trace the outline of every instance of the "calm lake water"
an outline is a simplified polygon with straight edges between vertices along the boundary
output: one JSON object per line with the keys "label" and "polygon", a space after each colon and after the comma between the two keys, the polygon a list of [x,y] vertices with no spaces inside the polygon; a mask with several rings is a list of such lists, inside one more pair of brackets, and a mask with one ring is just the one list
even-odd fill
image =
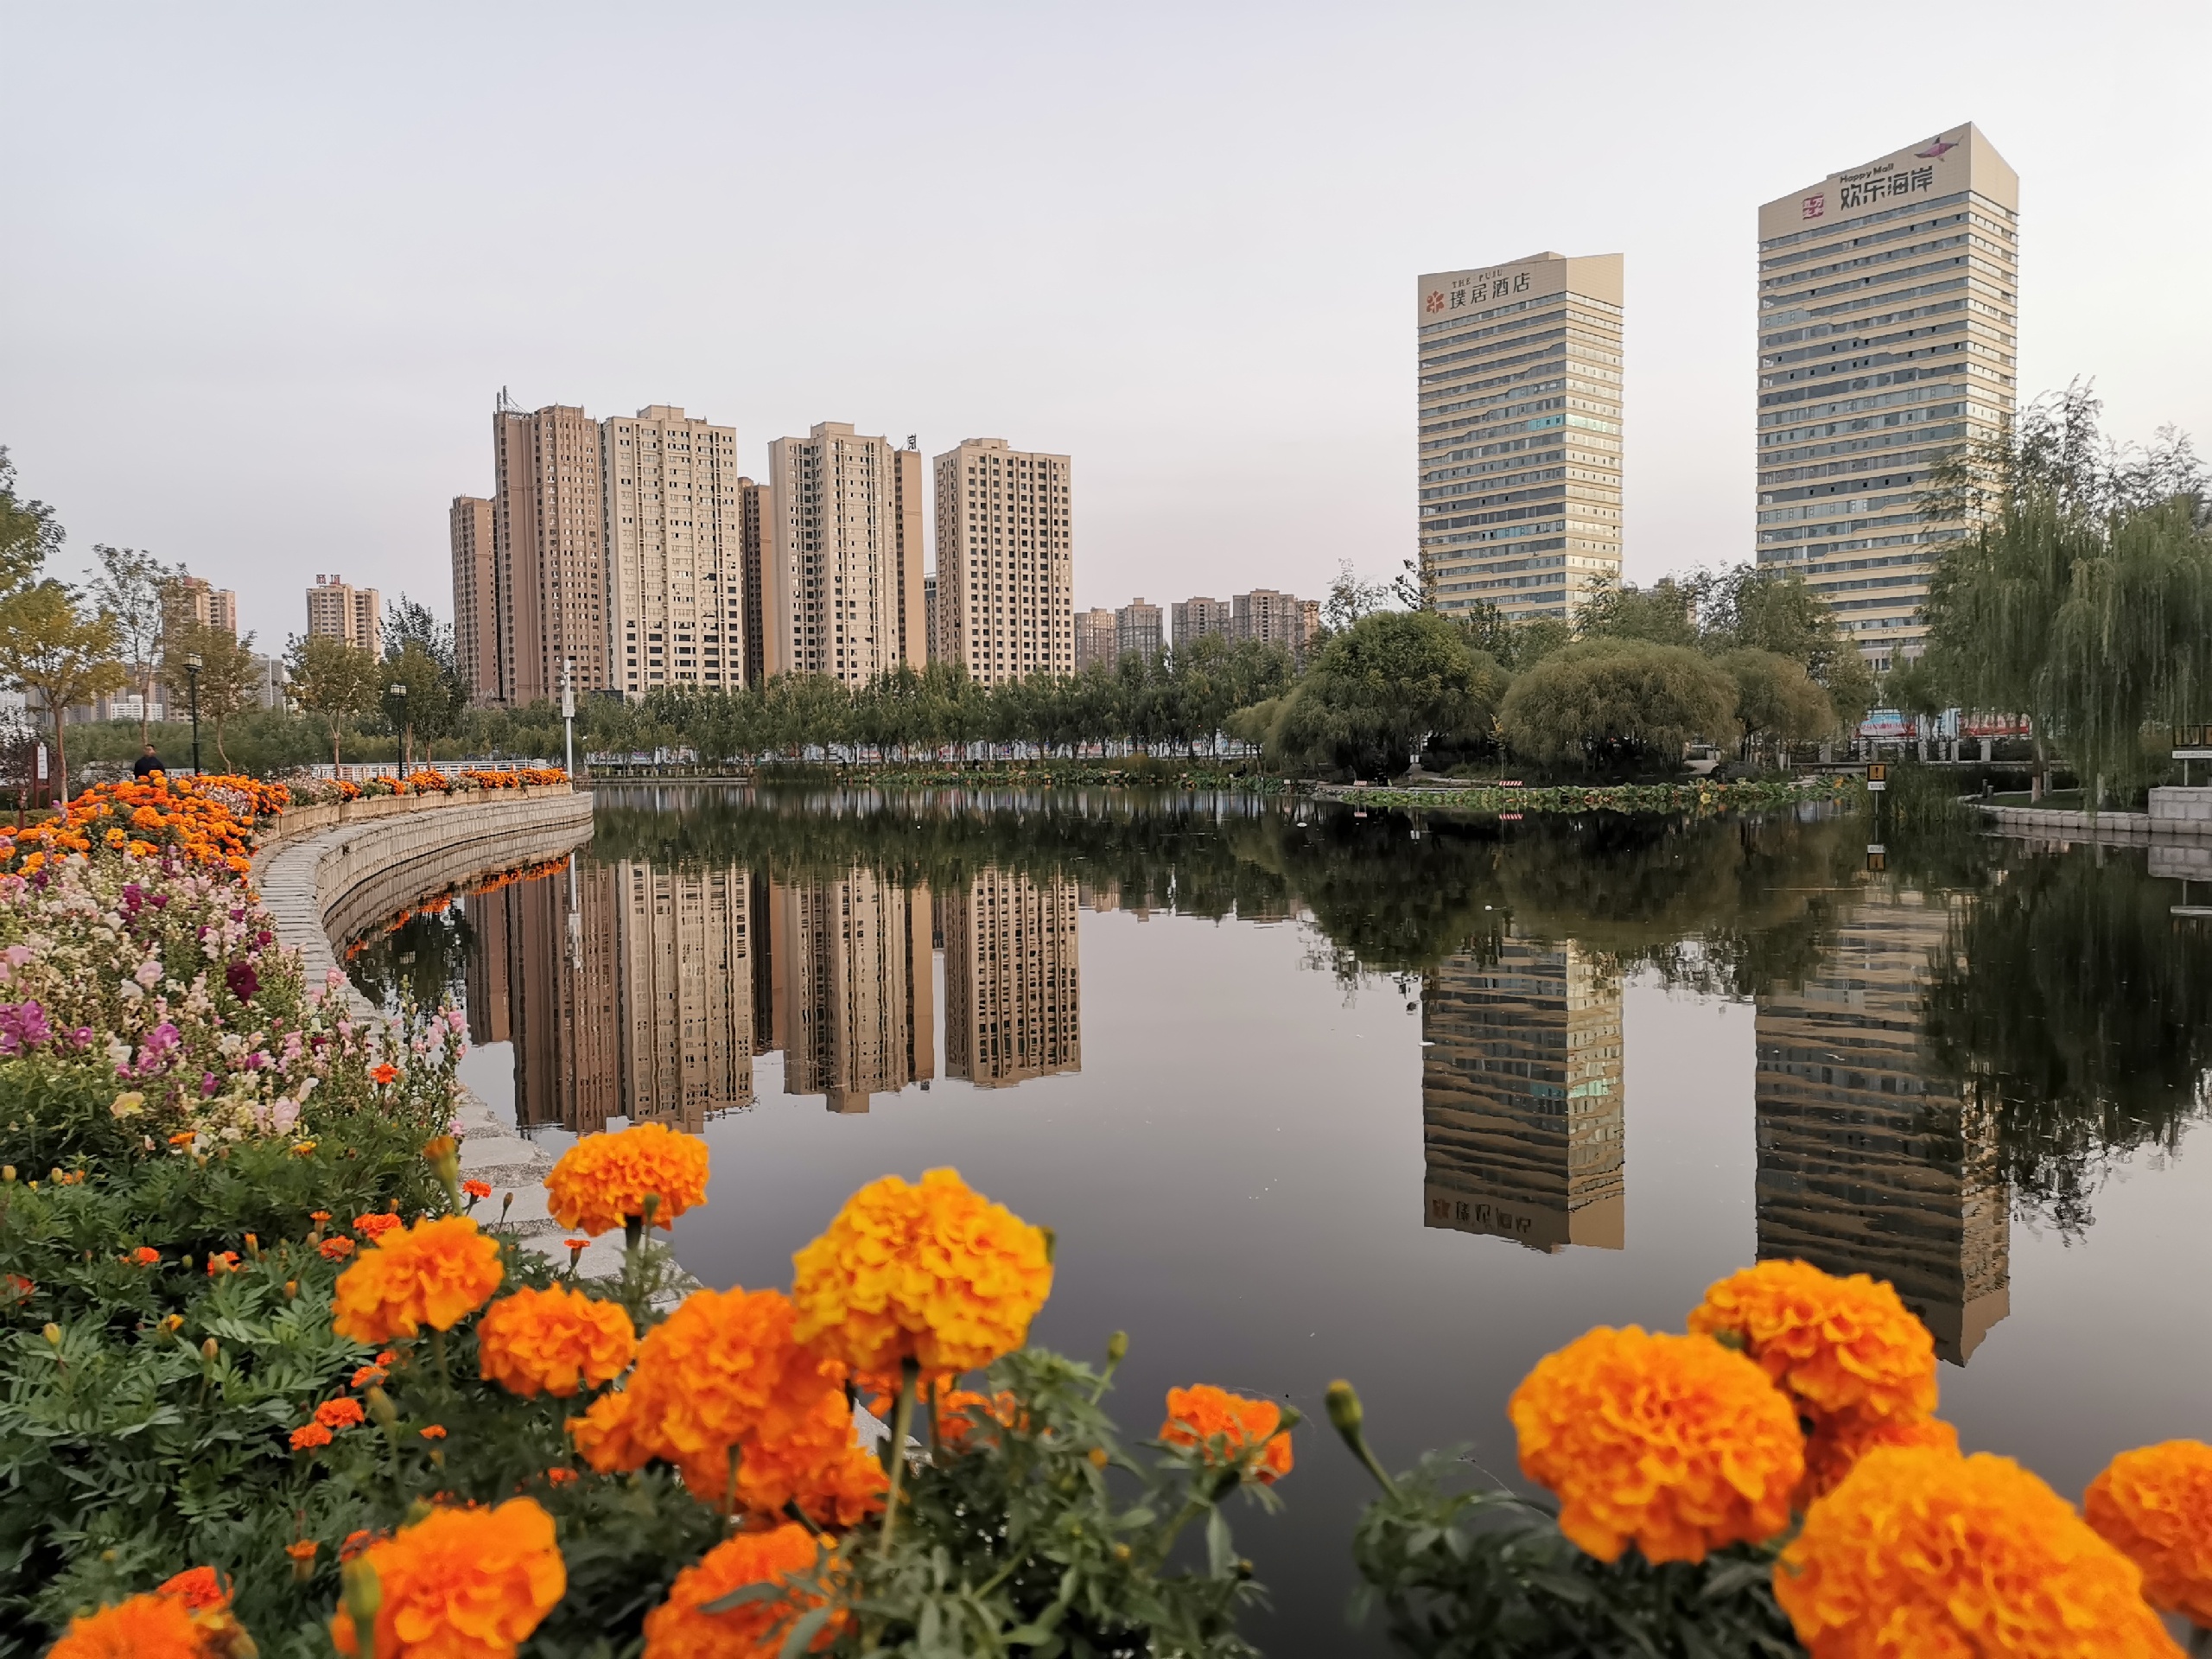
{"label": "calm lake water", "polygon": [[2212,1145],[2202,1139],[2212,1056],[2212,919],[2175,915],[2208,893],[2161,851],[2039,849],[1955,832],[1886,833],[1886,868],[1869,871],[1869,822],[1848,817],[1465,823],[1236,797],[700,791],[601,791],[593,842],[575,858],[408,918],[352,958],[365,990],[462,997],[477,1047],[464,1074],[484,1098],[550,1141],[651,1117],[704,1135],[713,1149],[711,1200],[674,1234],[683,1264],[713,1287],[787,1285],[792,1255],[863,1181],[943,1165],[1059,1236],[1056,1289],[1033,1339],[1093,1357],[1116,1327],[1133,1336],[1115,1399],[1130,1439],[1153,1431],[1168,1385],[1201,1380],[1294,1402],[1308,1414],[1282,1515],[1238,1526],[1275,1608],[1252,1632],[1271,1655],[1369,1651],[1344,1625],[1349,1531],[1366,1485],[1325,1425],[1321,1391],[1338,1375],[1357,1382],[1386,1462],[1465,1442],[1471,1476],[1518,1479],[1503,1402],[1535,1360],[1598,1322],[1677,1328],[1709,1281],[1767,1255],[1891,1278],[1937,1336],[1944,1414],[1968,1447],[2019,1456],[2072,1497],[2116,1450],[2176,1435],[2212,1439]]}

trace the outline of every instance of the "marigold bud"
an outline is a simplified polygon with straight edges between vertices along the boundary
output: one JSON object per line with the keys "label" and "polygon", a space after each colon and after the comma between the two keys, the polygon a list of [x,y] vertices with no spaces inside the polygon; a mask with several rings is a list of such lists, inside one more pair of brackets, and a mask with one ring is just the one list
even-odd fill
{"label": "marigold bud", "polygon": [[0,1182],[13,1184],[17,1179],[17,1171],[13,1165],[0,1166]]}
{"label": "marigold bud", "polygon": [[49,1321],[44,1325],[42,1333],[48,1344],[58,1350],[62,1341],[62,1332],[59,1325]]}
{"label": "marigold bud", "polygon": [[1352,1385],[1347,1380],[1338,1379],[1330,1384],[1325,1395],[1328,1414],[1332,1426],[1341,1433],[1351,1433],[1363,1427],[1363,1416],[1360,1399]]}
{"label": "marigold bud", "polygon": [[204,1358],[212,1363],[219,1357],[219,1345],[216,1338],[211,1336],[203,1342],[200,1351]]}
{"label": "marigold bud", "polygon": [[397,1420],[397,1410],[381,1386],[372,1385],[366,1392],[365,1398],[370,1414],[382,1428],[389,1430],[394,1427]]}
{"label": "marigold bud", "polygon": [[1126,1331],[1116,1330],[1109,1338],[1106,1351],[1109,1364],[1118,1365],[1125,1357],[1128,1350],[1129,1339]]}

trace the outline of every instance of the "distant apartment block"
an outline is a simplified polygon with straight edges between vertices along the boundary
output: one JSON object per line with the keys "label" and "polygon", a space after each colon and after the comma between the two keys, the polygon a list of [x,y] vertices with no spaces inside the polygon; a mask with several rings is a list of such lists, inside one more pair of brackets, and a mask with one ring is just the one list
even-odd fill
{"label": "distant apartment block", "polygon": [[783,1052],[785,1094],[823,1094],[833,1113],[865,1113],[875,1094],[893,1093],[935,1074],[931,899],[927,888],[900,888],[870,870],[856,868],[842,880],[772,887],[771,949],[775,967],[773,1046]]}
{"label": "distant apartment block", "polygon": [[681,407],[656,405],[601,423],[601,460],[606,518],[607,627],[613,683],[632,701],[664,684],[728,690],[746,683],[743,520],[734,429],[687,416]]}
{"label": "distant apartment block", "polygon": [[772,538],[772,493],[768,486],[742,476],[736,480],[739,501],[746,683],[757,686],[766,676],[766,616],[764,607],[765,580],[768,547]]}
{"label": "distant apartment block", "polygon": [[933,573],[925,575],[924,584],[924,637],[929,658],[933,660],[937,658],[938,599],[938,578]]}
{"label": "distant apartment block", "polygon": [[1933,559],[1942,545],[1968,533],[1964,520],[1932,518],[1922,506],[1932,468],[1959,447],[1994,437],[2016,411],[2018,265],[2018,176],[1971,124],[1800,188],[1759,208],[1757,559],[1761,567],[1796,571],[1821,595],[1878,672],[1919,652],[1926,637],[1922,613]]}
{"label": "distant apartment block", "polygon": [[1110,608],[1096,607],[1077,613],[1074,619],[1076,646],[1076,669],[1079,672],[1095,664],[1110,667],[1118,654],[1116,613]]}
{"label": "distant apartment block", "polygon": [[239,631],[237,594],[232,590],[216,588],[206,579],[182,573],[177,579],[169,604],[174,610],[182,613],[180,620],[219,630],[235,639]]}
{"label": "distant apartment block", "polygon": [[1282,645],[1294,654],[1302,654],[1318,626],[1319,602],[1301,600],[1294,595],[1270,590],[1255,590],[1232,597],[1230,638]]}
{"label": "distant apartment block", "polygon": [[480,705],[495,700],[499,691],[494,505],[489,498],[455,496],[449,505],[449,526],[455,655],[459,673],[467,688],[471,703]]}
{"label": "distant apartment block", "polygon": [[764,673],[817,673],[856,687],[903,664],[920,670],[928,659],[923,632],[925,556],[918,454],[893,449],[887,438],[859,435],[849,423],[826,422],[814,425],[808,438],[780,438],[771,444],[772,536],[764,538]]}
{"label": "distant apartment block", "polygon": [[939,656],[963,664],[971,679],[991,685],[1041,672],[1068,674],[1076,669],[1072,568],[1071,467],[1067,455],[1012,450],[1003,438],[968,439],[934,459]]}
{"label": "distant apartment block", "polygon": [[340,575],[317,575],[307,594],[307,634],[334,638],[381,656],[382,649],[380,595],[378,589],[346,585]]}
{"label": "distant apartment block", "polygon": [[1420,574],[1437,610],[1448,616],[1488,601],[1511,620],[1573,617],[1595,590],[1619,580],[1622,567],[1623,259],[1618,253],[1573,258],[1548,251],[1497,266],[1421,276],[1417,282]]}
{"label": "distant apartment block", "polygon": [[1198,638],[1214,635],[1227,638],[1230,634],[1234,612],[1232,602],[1198,595],[1171,605],[1172,646],[1179,652]]}
{"label": "distant apartment block", "polygon": [[1166,651],[1163,607],[1146,602],[1141,596],[1116,611],[1116,648],[1117,655],[1133,654],[1158,657]]}
{"label": "distant apartment block", "polygon": [[502,406],[493,414],[497,479],[494,497],[498,702],[509,707],[559,698],[566,664],[573,664],[574,685],[579,694],[618,684],[608,652],[607,531],[600,427],[579,407],[556,404],[528,413]]}

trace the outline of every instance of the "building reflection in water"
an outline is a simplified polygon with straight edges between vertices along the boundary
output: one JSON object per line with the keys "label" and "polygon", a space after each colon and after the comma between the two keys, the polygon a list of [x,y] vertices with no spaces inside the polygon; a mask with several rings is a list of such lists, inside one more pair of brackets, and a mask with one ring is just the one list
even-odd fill
{"label": "building reflection in water", "polygon": [[1922,1033],[1922,998],[1935,953],[1945,946],[1950,915],[1941,898],[1906,891],[1874,893],[1841,924],[1836,945],[1814,976],[1789,992],[1757,999],[1758,1249],[1761,1258],[1801,1258],[1834,1274],[1866,1273],[1891,1282],[1935,1335],[1940,1356],[1961,1364],[2009,1310],[2009,1193],[1998,1167],[1993,1123],[1932,1062]]}
{"label": "building reflection in water", "polygon": [[495,886],[463,900],[474,938],[464,969],[471,1042],[513,1045],[518,1123],[593,1133],[615,1116],[699,1131],[710,1114],[752,1103],[755,1054],[782,1052],[785,1094],[824,1096],[832,1112],[864,1113],[873,1098],[938,1075],[933,941],[946,949],[948,1074],[992,1088],[1080,1067],[1076,886],[985,870],[935,902],[928,887],[902,887],[862,868],[840,880],[783,884],[734,867],[670,870],[628,859],[595,865],[578,860],[564,869]]}
{"label": "building reflection in water", "polygon": [[1080,1071],[1079,983],[1077,941],[1079,895],[1073,881],[1039,882],[1028,877],[991,868],[947,890],[940,900],[940,934],[946,954],[946,1053],[948,1074],[982,1087],[1002,1087],[1057,1072]]}
{"label": "building reflection in water", "polygon": [[1502,1236],[1548,1253],[1571,1243],[1618,1250],[1624,1245],[1624,1141],[1622,999],[1618,979],[1596,955],[1580,947],[1507,936],[1494,956],[1474,950],[1450,958],[1426,976],[1422,1006],[1425,1224]]}

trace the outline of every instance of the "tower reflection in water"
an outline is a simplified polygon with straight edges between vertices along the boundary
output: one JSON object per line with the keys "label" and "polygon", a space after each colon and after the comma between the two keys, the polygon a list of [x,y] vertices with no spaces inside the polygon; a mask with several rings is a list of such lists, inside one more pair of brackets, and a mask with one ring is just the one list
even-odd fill
{"label": "tower reflection in water", "polygon": [[593,1133],[617,1116],[700,1131],[709,1116],[752,1103],[755,1054],[783,1052],[784,1093],[823,1096],[831,1112],[866,1113],[872,1099],[938,1075],[933,945],[945,949],[947,1074],[992,1088],[1080,1067],[1076,886],[986,869],[935,902],[927,886],[901,887],[864,868],[837,880],[783,884],[735,867],[668,869],[630,859],[595,864],[578,859],[567,869],[469,895],[466,992],[472,1043],[513,1045],[518,1123]]}
{"label": "tower reflection in water", "polygon": [[1923,995],[1938,950],[1945,949],[1951,915],[1942,898],[1907,890],[1875,890],[1842,920],[1837,941],[1816,973],[1792,988],[1757,998],[1757,1231],[1761,1258],[1801,1258],[1834,1274],[1865,1273],[1890,1281],[1934,1334],[1941,1357],[1961,1365],[2009,1309],[2010,1193],[2000,1168],[1994,1121],[1934,1063],[1923,1032]]}
{"label": "tower reflection in water", "polygon": [[1531,1249],[1554,1253],[1569,1243],[1618,1250],[1624,1246],[1624,1113],[1621,989],[1618,978],[1596,955],[1573,944],[1556,944],[1507,935],[1492,955],[1481,950],[1451,957],[1426,976],[1423,1006],[1424,1224],[1508,1237]]}

